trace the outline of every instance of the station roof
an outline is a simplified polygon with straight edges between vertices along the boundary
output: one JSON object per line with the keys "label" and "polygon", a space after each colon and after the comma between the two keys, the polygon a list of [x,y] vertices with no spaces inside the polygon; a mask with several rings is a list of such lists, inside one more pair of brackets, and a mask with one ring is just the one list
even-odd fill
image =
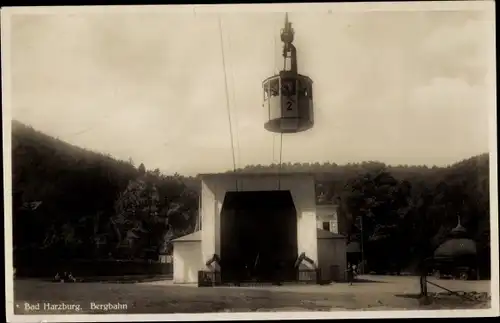
{"label": "station roof", "polygon": [[[201,241],[201,230],[172,240],[172,242],[192,242]],[[317,229],[317,239],[344,239],[345,237],[344,235],[340,234],[332,233],[332,232],[320,229]]]}
{"label": "station roof", "polygon": [[344,235],[340,234],[333,233],[329,231],[320,229],[317,229],[317,239],[344,239],[346,238]]}
{"label": "station roof", "polygon": [[172,240],[172,242],[192,242],[201,241],[201,230],[200,230],[193,233],[177,238]]}
{"label": "station roof", "polygon": [[304,172],[273,172],[230,172],[226,173],[206,173],[198,174],[198,177],[202,179],[209,178],[232,178],[241,177],[239,178],[250,177],[314,177],[314,173]]}

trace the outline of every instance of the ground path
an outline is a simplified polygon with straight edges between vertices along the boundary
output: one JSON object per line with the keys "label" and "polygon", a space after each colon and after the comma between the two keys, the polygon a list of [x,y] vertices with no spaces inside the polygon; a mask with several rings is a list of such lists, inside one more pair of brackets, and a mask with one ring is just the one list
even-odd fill
{"label": "ground path", "polygon": [[[361,281],[351,286],[345,283],[336,283],[324,286],[312,285],[294,285],[276,286],[199,288],[195,286],[185,286],[173,285],[171,281],[161,281],[130,284],[94,283],[54,283],[35,280],[16,280],[14,296],[18,306],[16,310],[21,312],[23,302],[35,303],[40,302],[78,302],[86,309],[89,302],[104,303],[127,303],[127,313],[187,313],[241,311],[299,311],[314,310],[318,311],[353,310],[423,309],[415,297],[419,290],[419,277],[399,276],[363,276]],[[454,291],[479,292],[489,292],[490,281],[437,280],[430,277],[430,280]],[[466,304],[458,297],[454,296],[452,301],[440,305],[428,306],[429,309],[442,308],[464,308],[479,307],[484,308],[488,304]],[[438,288],[429,285],[429,292],[441,292]]]}

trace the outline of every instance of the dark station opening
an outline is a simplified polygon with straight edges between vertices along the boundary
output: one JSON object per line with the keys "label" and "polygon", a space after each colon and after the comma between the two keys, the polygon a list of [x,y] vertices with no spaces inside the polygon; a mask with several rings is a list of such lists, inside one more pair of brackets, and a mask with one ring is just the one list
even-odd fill
{"label": "dark station opening", "polygon": [[279,282],[292,281],[296,279],[294,264],[297,258],[297,220],[296,211],[290,191],[253,191],[249,192],[226,192],[221,214],[221,233],[220,238],[221,256],[221,283],[258,282]]}

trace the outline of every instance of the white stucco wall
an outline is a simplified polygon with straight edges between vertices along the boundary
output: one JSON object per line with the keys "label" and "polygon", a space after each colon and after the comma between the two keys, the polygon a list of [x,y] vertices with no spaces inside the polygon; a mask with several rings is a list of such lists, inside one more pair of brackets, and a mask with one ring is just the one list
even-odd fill
{"label": "white stucco wall", "polygon": [[236,177],[228,175],[208,176],[203,177],[202,182],[202,200],[201,204],[202,212],[202,245],[201,250],[203,262],[211,258],[214,253],[220,254],[220,214],[226,191],[236,191],[236,185],[238,185],[238,191],[267,191],[280,189],[290,191],[292,196],[297,213],[297,234],[298,254],[305,252],[307,256],[317,263],[318,257],[317,251],[315,189],[313,176],[307,175],[292,175],[284,174],[280,176],[272,174],[261,174],[257,175],[240,175],[236,183]]}
{"label": "white stucco wall", "polygon": [[339,233],[339,227],[337,210],[337,206],[333,205],[321,205],[316,207],[317,227],[319,229],[323,229],[323,225],[322,227],[323,222],[327,222],[327,220],[330,224],[330,232],[335,233]]}
{"label": "white stucco wall", "polygon": [[178,284],[189,283],[197,283],[198,279],[198,271],[202,269],[201,245],[201,241],[180,241],[178,242],[174,242],[173,249],[173,282]]}

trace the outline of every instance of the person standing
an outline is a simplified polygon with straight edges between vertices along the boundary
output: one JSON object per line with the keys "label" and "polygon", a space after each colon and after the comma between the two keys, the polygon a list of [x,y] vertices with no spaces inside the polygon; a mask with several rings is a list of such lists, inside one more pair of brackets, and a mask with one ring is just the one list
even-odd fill
{"label": "person standing", "polygon": [[350,286],[352,285],[354,278],[354,268],[349,262],[346,270],[347,274],[347,279]]}

